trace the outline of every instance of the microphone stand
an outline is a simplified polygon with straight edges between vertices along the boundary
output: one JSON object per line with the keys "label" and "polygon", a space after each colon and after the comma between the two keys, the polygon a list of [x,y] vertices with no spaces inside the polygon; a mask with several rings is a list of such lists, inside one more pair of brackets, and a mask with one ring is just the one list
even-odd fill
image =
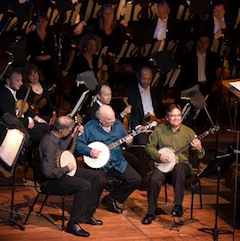
{"label": "microphone stand", "polygon": [[234,199],[233,216],[233,241],[234,241],[235,236],[235,232],[236,222],[237,204],[237,198],[238,182],[238,157],[240,152],[239,149],[239,137],[240,131],[233,130],[227,129],[228,132],[232,132],[236,134],[236,150],[234,150],[235,156],[236,154],[235,162],[235,166],[236,166],[235,170],[235,174],[234,191]]}

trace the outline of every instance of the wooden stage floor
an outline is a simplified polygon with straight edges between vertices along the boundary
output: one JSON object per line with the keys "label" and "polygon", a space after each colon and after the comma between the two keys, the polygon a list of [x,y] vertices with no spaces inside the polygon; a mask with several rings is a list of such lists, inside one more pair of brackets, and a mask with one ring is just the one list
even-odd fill
{"label": "wooden stage floor", "polygon": [[[186,189],[183,205],[185,211],[183,217],[184,224],[176,228],[171,228],[173,224],[173,219],[170,214],[173,204],[173,189],[171,185],[168,185],[168,204],[165,203],[164,188],[163,188],[158,200],[158,205],[161,212],[152,223],[151,225],[142,225],[141,221],[147,210],[147,196],[146,191],[136,190],[127,200],[125,204],[125,208],[122,214],[115,214],[108,211],[100,205],[96,212],[95,217],[102,220],[104,222],[103,226],[93,226],[86,224],[81,225],[84,229],[90,232],[90,237],[85,239],[90,240],[119,241],[151,240],[160,241],[200,240],[209,241],[214,240],[211,233],[200,232],[198,228],[214,228],[215,222],[216,195],[217,183],[217,179],[202,178],[203,209],[199,209],[199,195],[195,193],[193,220],[189,220],[190,216],[191,193],[189,189]],[[19,230],[17,226],[10,226],[7,222],[9,219],[9,214],[6,210],[11,203],[11,187],[1,187],[0,196],[0,217],[1,225],[0,240],[5,241],[9,240],[14,241],[31,241],[46,240],[51,241],[56,240],[67,241],[83,239],[64,232],[60,231],[61,221],[61,216],[60,199],[56,198],[50,198],[48,203],[42,212],[55,222],[56,226],[51,223],[42,217],[36,214],[37,209],[32,213],[27,224],[24,231]],[[21,177],[22,171],[21,167],[17,167],[17,182],[26,186],[16,186],[14,203],[23,222],[29,209],[29,208],[37,194],[33,187],[28,187],[34,184],[31,180],[31,170],[30,168],[26,184]],[[225,178],[221,178],[220,183],[219,210],[218,217],[218,230],[224,230],[233,231],[233,190],[225,186]],[[214,136],[210,136],[203,141],[209,153],[213,152],[214,142]],[[220,133],[220,139],[219,148],[223,149],[226,144],[230,142],[230,137],[226,138],[226,133]],[[235,240],[240,240],[240,222],[238,213],[238,218],[235,223],[234,236]],[[11,183],[11,177],[8,177],[9,173],[5,172],[0,172],[1,184]],[[227,234],[218,234],[218,241],[224,241],[233,240],[233,235]],[[66,201],[66,216],[68,219],[72,201],[72,197],[68,197]],[[13,217],[17,217],[14,213]]]}

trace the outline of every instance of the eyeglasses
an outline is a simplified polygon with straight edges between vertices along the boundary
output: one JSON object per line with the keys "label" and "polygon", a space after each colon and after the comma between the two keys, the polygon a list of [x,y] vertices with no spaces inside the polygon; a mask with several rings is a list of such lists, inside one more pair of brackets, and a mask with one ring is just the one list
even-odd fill
{"label": "eyeglasses", "polygon": [[172,118],[173,117],[182,117],[182,115],[180,114],[171,114],[169,115],[167,116]]}

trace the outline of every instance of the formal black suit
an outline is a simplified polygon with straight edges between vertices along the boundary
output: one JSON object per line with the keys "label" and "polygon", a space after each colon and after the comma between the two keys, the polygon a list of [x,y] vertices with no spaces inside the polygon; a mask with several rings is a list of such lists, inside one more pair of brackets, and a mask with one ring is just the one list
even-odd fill
{"label": "formal black suit", "polygon": [[[29,109],[28,109],[23,118],[19,118],[19,119],[27,130],[30,136],[30,139],[34,141],[35,142],[40,142],[41,139],[43,135],[49,128],[49,126],[47,124],[39,123],[35,121],[35,125],[34,128],[30,129],[28,127],[28,117],[34,118],[35,116],[35,114]],[[13,96],[9,89],[4,86],[3,86],[0,93],[0,117],[1,117],[6,113],[8,113],[12,115],[13,116],[15,116],[15,107],[16,101]],[[7,123],[6,123],[7,125],[9,124]]]}
{"label": "formal black suit", "polygon": [[[132,111],[130,115],[130,121],[132,130],[135,130],[135,127],[144,123],[144,113],[143,106],[139,89],[138,85],[136,85],[126,90],[125,95],[128,99],[128,103],[132,106]],[[134,153],[138,158],[141,164],[140,168],[139,173],[141,173],[141,176],[146,178],[147,174],[153,167],[152,168],[152,163],[149,159],[147,154],[144,148],[136,148]],[[163,110],[161,93],[159,89],[152,87],[150,87],[150,91],[152,102],[153,108],[155,115],[157,118],[161,118],[163,115]],[[134,144],[141,145],[145,145],[148,141],[148,135],[144,133],[142,133],[134,137]]]}
{"label": "formal black suit", "polygon": [[[177,86],[178,86],[177,90],[180,95],[180,91],[185,90],[192,87],[197,84],[198,84],[198,60],[197,53],[198,52],[194,51],[193,52],[185,54],[182,59],[180,76],[177,82]],[[212,88],[212,84],[216,81],[216,69],[221,66],[219,56],[215,53],[210,50],[206,52],[206,66],[205,70],[206,78],[207,80],[205,84],[200,85],[200,89],[202,93],[204,96],[210,93]]]}
{"label": "formal black suit", "polygon": [[[144,120],[144,114],[143,105],[141,100],[141,96],[139,90],[138,85],[126,89],[125,96],[128,97],[128,102],[132,107],[132,111],[130,115],[131,128],[134,130],[136,126],[143,124]],[[152,87],[150,87],[150,91],[151,95],[152,103],[155,115],[157,118],[161,118],[163,115],[163,110],[161,93],[159,89]]]}

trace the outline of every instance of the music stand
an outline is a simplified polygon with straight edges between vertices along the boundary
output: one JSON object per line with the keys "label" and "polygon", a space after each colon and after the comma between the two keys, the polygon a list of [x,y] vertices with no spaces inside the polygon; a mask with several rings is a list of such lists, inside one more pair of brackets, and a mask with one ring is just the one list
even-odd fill
{"label": "music stand", "polygon": [[[20,153],[23,147],[25,140],[25,135],[20,131],[16,129],[8,129],[6,134],[0,147],[0,165],[4,167],[6,171],[10,171],[13,175],[12,176],[12,185],[11,198],[10,217],[9,222],[11,225],[15,225],[19,227],[21,231],[25,229],[23,225],[17,223],[19,216],[16,218],[13,217],[13,213],[17,213],[19,215],[18,213],[14,211],[14,203],[15,183],[15,166],[18,159]],[[2,122],[0,124],[5,126]]]}
{"label": "music stand", "polygon": [[[152,83],[152,86],[157,86],[160,80],[162,74],[166,74],[173,69],[177,69],[178,68],[178,64],[177,63],[174,59],[170,51],[169,50],[165,50],[163,51],[155,52],[150,55],[150,57],[149,61],[154,63],[153,64],[153,65],[156,69],[156,71],[159,76],[159,78]],[[165,86],[168,87],[170,86]]]}
{"label": "music stand", "polygon": [[[188,89],[181,92],[181,99],[185,100],[189,100],[193,106],[196,111],[201,110],[203,107],[209,120],[212,126],[216,125],[214,124],[212,119],[207,109],[207,104],[205,99],[201,92],[200,93],[199,85],[196,85]],[[195,119],[197,116],[194,117],[194,118]]]}
{"label": "music stand", "polygon": [[200,231],[207,233],[214,235],[213,236],[214,241],[218,241],[218,235],[221,234],[235,234],[231,231],[227,230],[219,230],[218,227],[218,216],[219,198],[220,182],[221,174],[227,170],[230,167],[234,160],[232,153],[228,153],[230,154],[226,154],[219,156],[217,156],[209,161],[209,162],[203,169],[196,177],[199,178],[205,177],[214,174],[216,174],[217,178],[217,185],[216,200],[215,219],[215,223],[214,228],[203,228],[197,229]]}

